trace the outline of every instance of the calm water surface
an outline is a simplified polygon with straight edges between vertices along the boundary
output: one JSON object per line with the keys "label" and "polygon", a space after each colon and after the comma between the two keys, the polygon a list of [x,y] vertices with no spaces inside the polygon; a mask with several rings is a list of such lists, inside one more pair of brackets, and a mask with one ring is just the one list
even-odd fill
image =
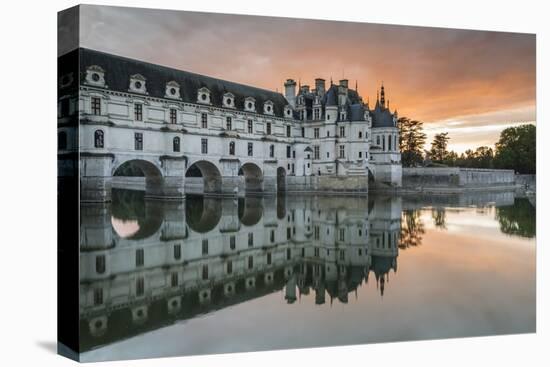
{"label": "calm water surface", "polygon": [[80,314],[81,343],[84,361],[138,358],[427,339],[535,332],[535,209],[529,200],[515,197],[513,193],[488,193],[443,197],[300,197],[290,196],[231,199],[188,197],[184,203],[170,203],[145,200],[141,192],[117,190],[112,205],[82,205],[81,219]]}

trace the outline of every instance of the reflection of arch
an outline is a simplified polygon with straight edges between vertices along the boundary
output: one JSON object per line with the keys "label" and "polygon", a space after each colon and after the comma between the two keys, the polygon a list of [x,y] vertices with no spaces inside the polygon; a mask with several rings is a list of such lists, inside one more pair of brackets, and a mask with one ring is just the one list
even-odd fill
{"label": "reflection of arch", "polygon": [[195,177],[202,177],[203,185],[204,189],[204,193],[217,193],[221,192],[221,175],[219,170],[216,165],[208,161],[202,160],[196,162],[189,167],[186,172],[186,178]]}
{"label": "reflection of arch", "polygon": [[[112,222],[114,231],[121,237],[132,239],[140,239],[147,238],[158,232],[164,220],[164,212],[162,202],[156,201],[145,200],[143,191],[126,190],[112,189]],[[114,223],[118,223],[118,226],[130,225],[137,226],[136,230],[128,235],[124,235]]]}
{"label": "reflection of arch", "polygon": [[247,197],[245,198],[239,198],[238,203],[238,213],[239,219],[242,224],[246,226],[252,226],[258,223],[262,216],[263,208],[261,198],[255,197]]}
{"label": "reflection of arch", "polygon": [[259,192],[263,191],[262,182],[263,184],[263,175],[262,171],[260,167],[253,163],[245,163],[240,167],[239,171],[241,171],[245,179],[245,190],[253,192]]}
{"label": "reflection of arch", "polygon": [[206,233],[214,229],[220,221],[222,213],[221,200],[215,198],[211,198],[203,196],[193,195],[187,195],[186,200],[186,221],[188,226],[194,231],[200,233]]}
{"label": "reflection of arch", "polygon": [[278,167],[277,170],[277,191],[285,191],[286,189],[286,172],[284,168],[282,167]]}
{"label": "reflection of arch", "polygon": [[153,163],[147,160],[133,159],[124,162],[119,165],[113,171],[113,176],[145,176],[145,191],[147,196],[162,196],[163,188],[163,179],[161,170]]}

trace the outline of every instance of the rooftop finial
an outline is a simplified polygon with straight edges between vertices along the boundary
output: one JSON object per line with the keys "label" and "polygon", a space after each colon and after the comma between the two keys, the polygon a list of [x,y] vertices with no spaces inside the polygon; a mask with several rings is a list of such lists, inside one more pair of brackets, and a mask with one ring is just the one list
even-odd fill
{"label": "rooftop finial", "polygon": [[356,79],[355,84],[355,91],[358,92],[358,83]]}

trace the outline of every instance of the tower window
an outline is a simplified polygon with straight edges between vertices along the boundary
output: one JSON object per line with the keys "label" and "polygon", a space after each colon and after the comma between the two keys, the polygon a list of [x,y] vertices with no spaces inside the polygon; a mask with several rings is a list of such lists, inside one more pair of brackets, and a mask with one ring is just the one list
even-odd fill
{"label": "tower window", "polygon": [[286,135],[287,137],[291,137],[291,126],[287,126],[286,129]]}
{"label": "tower window", "polygon": [[202,138],[201,141],[201,153],[203,154],[207,154],[208,152],[208,140],[206,138]]}
{"label": "tower window", "polygon": [[98,97],[92,97],[91,100],[91,111],[93,115],[101,115],[101,99]]}
{"label": "tower window", "polygon": [[274,156],[274,149],[275,151],[274,147],[275,149],[274,145],[270,145],[269,150],[269,155],[272,159]]}
{"label": "tower window", "polygon": [[340,137],[345,137],[345,128],[346,127],[342,126],[340,128]]}
{"label": "tower window", "polygon": [[248,123],[248,133],[251,134],[253,133],[253,120],[248,120],[247,125]]}
{"label": "tower window", "polygon": [[177,110],[175,108],[171,108],[170,111],[170,123],[172,124],[176,124],[177,122]]}
{"label": "tower window", "polygon": [[138,103],[134,105],[135,119],[137,121],[142,121],[143,117],[143,108],[142,104],[138,104]]}
{"label": "tower window", "polygon": [[180,138],[178,137],[174,137],[173,140],[173,151],[176,152],[180,152]]}
{"label": "tower window", "polygon": [[253,156],[253,143],[249,142],[247,145],[247,150],[248,156]]}
{"label": "tower window", "polygon": [[286,148],[286,154],[287,158],[291,158],[291,147],[289,144]]}
{"label": "tower window", "polygon": [[229,144],[229,155],[235,155],[235,142],[231,141]]}
{"label": "tower window", "polygon": [[266,125],[266,133],[267,135],[271,135],[272,131],[271,130],[271,123],[268,122]]}
{"label": "tower window", "polygon": [[179,244],[175,245],[174,246],[174,259],[177,260],[181,259],[181,245]]}
{"label": "tower window", "polygon": [[228,130],[232,130],[232,118],[228,116],[227,118],[226,116],[226,129]]}
{"label": "tower window", "polygon": [[104,134],[102,130],[96,130],[94,133],[94,147],[97,148],[103,148],[104,146]]}
{"label": "tower window", "polygon": [[319,131],[319,128],[314,128],[314,138],[317,139],[318,139],[320,134],[319,133],[320,129]]}
{"label": "tower window", "polygon": [[201,127],[206,129],[208,126],[208,117],[207,113],[201,113]]}
{"label": "tower window", "polygon": [[345,158],[345,145],[340,145],[339,148],[339,158]]}
{"label": "tower window", "polygon": [[141,133],[135,133],[135,138],[134,136],[135,144],[135,150],[143,150],[143,134]]}

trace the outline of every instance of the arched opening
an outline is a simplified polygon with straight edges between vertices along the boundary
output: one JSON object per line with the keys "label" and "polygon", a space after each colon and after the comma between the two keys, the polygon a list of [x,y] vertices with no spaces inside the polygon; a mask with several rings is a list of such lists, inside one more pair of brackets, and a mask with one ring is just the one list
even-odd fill
{"label": "arched opening", "polygon": [[[161,171],[151,162],[144,160],[135,159],[124,162],[115,169],[113,175],[115,177],[121,177],[116,180],[119,186],[136,190],[143,190],[143,185],[145,188],[145,195],[149,197],[163,197],[163,184],[164,182]],[[143,177],[140,180],[139,177]]]}
{"label": "arched opening", "polygon": [[135,239],[142,239],[147,238],[155,234],[160,228],[164,219],[164,212],[162,202],[154,200],[145,200],[145,195],[143,191],[117,189],[112,190],[112,205],[111,224],[114,231],[120,238]]}
{"label": "arched opening", "polygon": [[244,163],[239,170],[239,175],[242,174],[245,180],[245,192],[259,192],[263,191],[263,174],[260,168],[256,164],[252,163]]}
{"label": "arched opening", "polygon": [[284,168],[282,167],[278,167],[277,170],[277,191],[286,191],[286,172]]}
{"label": "arched opening", "polygon": [[221,186],[222,178],[219,169],[213,163],[206,161],[198,161],[191,165],[187,170],[185,176],[185,188],[186,192],[195,194],[206,193],[221,193]]}
{"label": "arched opening", "polygon": [[188,195],[186,198],[186,204],[185,208],[186,212],[186,222],[190,229],[199,233],[206,233],[214,229],[220,221],[222,213],[222,209],[221,200],[215,198],[198,195]]}
{"label": "arched opening", "polygon": [[252,226],[258,223],[262,216],[263,210],[262,199],[259,197],[245,197],[238,199],[238,213],[239,219],[242,224],[246,226]]}

